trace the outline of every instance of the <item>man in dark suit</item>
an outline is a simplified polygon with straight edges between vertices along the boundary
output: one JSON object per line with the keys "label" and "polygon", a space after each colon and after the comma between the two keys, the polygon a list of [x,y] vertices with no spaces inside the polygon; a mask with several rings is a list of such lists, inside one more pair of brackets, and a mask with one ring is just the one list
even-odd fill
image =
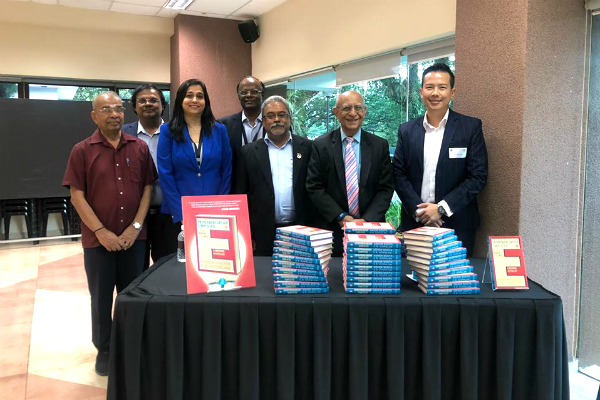
{"label": "man in dark suit", "polygon": [[[166,100],[162,91],[152,84],[142,84],[133,92],[131,100],[134,113],[139,117],[138,121],[123,126],[122,131],[128,134],[138,137],[148,145],[154,164],[157,165],[157,149],[159,137],[159,129],[163,122],[162,115],[166,106]],[[162,192],[157,179],[153,185],[150,208],[146,219],[148,231],[144,264],[144,270],[150,266],[150,253],[154,262],[162,257],[174,253],[176,249],[171,241],[167,240],[170,231],[175,229],[171,219],[170,215],[160,213],[162,201]]]}
{"label": "man in dark suit", "polygon": [[271,96],[263,103],[262,112],[266,137],[262,140],[258,140],[243,147],[238,165],[238,176],[234,193],[246,193],[248,197],[249,210],[254,254],[265,256],[272,255],[276,227],[299,224],[310,225],[314,212],[305,187],[307,169],[312,147],[312,141],[290,133],[292,120],[290,108],[286,100],[279,96]]}
{"label": "man in dark suit", "polygon": [[308,167],[307,188],[310,197],[318,213],[318,226],[334,231],[334,255],[340,255],[342,251],[342,234],[341,227],[344,222],[356,220],[361,221],[378,222],[385,221],[385,214],[389,207],[393,191],[392,167],[389,152],[389,146],[387,141],[361,129],[367,110],[363,98],[358,92],[348,91],[339,96],[333,111],[342,127],[316,139],[313,143],[313,149]]}
{"label": "man in dark suit", "polygon": [[482,131],[482,123],[479,119],[459,114],[449,109],[449,104],[454,95],[454,75],[446,64],[435,64],[424,71],[420,91],[421,98],[426,108],[425,115],[400,125],[394,159],[395,188],[402,202],[401,229],[405,231],[421,226],[441,226],[454,229],[470,256],[473,251],[475,229],[479,226],[480,221],[476,197],[486,185],[488,170],[488,162],[487,151]]}
{"label": "man in dark suit", "polygon": [[[232,152],[232,171],[237,171],[237,160],[239,159],[241,147],[264,137],[263,127],[263,119],[261,109],[265,87],[263,83],[255,77],[247,76],[240,81],[236,88],[242,111],[225,117],[220,120],[226,127],[229,135]],[[232,191],[235,186],[236,177],[233,173],[231,185]]]}

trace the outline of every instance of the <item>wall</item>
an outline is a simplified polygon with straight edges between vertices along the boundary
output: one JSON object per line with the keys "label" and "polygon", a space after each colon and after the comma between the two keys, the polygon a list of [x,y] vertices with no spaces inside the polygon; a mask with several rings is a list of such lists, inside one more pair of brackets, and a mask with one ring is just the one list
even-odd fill
{"label": "wall", "polygon": [[290,0],[260,17],[258,23],[261,37],[252,45],[252,58],[253,74],[264,81],[268,81],[369,56],[396,49],[452,35],[455,27],[455,0],[431,0],[425,1],[403,0],[381,0],[369,2],[358,0]]}
{"label": "wall", "polygon": [[0,75],[7,75],[122,81],[145,81],[165,83],[170,81],[170,46],[169,39],[173,32],[173,20],[164,18],[123,14],[117,13],[11,1],[0,1],[2,11],[0,18]]}
{"label": "wall", "polygon": [[483,223],[479,231],[478,256],[485,256],[485,238],[490,235],[522,235],[528,271],[531,278],[562,297],[570,352],[574,356],[577,333],[580,264],[579,255],[583,159],[582,154],[584,143],[582,131],[584,94],[586,15],[582,2],[567,2],[560,0],[457,0],[456,51],[457,95],[456,110],[482,118],[490,159],[488,185],[479,199]]}
{"label": "wall", "polygon": [[242,110],[236,92],[236,86],[242,78],[252,73],[251,46],[243,41],[237,27],[238,21],[227,20],[183,15],[178,15],[175,20],[175,34],[171,41],[171,50],[172,98],[175,99],[175,92],[180,83],[191,78],[198,78],[205,83],[210,97],[212,110],[217,118]]}

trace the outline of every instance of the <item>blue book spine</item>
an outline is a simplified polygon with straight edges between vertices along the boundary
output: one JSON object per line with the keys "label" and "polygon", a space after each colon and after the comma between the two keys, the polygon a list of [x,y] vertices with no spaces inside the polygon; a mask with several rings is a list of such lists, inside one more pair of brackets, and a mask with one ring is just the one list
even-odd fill
{"label": "blue book spine", "polygon": [[364,277],[350,276],[346,276],[344,280],[348,283],[399,283],[401,276],[395,277]]}
{"label": "blue book spine", "polygon": [[429,270],[436,270],[452,268],[457,267],[470,265],[470,261],[467,259],[462,259],[464,260],[459,260],[440,264],[436,264],[432,265],[429,266]]}
{"label": "blue book spine", "polygon": [[347,259],[346,262],[347,265],[366,266],[400,266],[402,261],[398,257],[398,259],[393,258],[391,259],[382,259],[384,260],[378,259]]}
{"label": "blue book spine", "polygon": [[304,282],[296,281],[289,282],[285,281],[277,281],[273,283],[275,288],[327,288],[328,286],[327,282],[318,282],[302,281]]}
{"label": "blue book spine", "polygon": [[317,263],[318,264],[310,263],[301,263],[293,261],[281,260],[272,260],[272,266],[274,267],[295,268],[304,269],[308,269],[321,270],[322,266]]}
{"label": "blue book spine", "polygon": [[280,254],[293,256],[309,258],[313,259],[317,259],[320,257],[317,253],[301,251],[292,249],[275,247],[273,249],[273,253],[276,254]]}
{"label": "blue book spine", "polygon": [[417,279],[421,280],[421,281],[430,283],[441,282],[463,281],[472,280],[478,280],[477,275],[472,273],[468,274],[459,274],[439,276],[430,276],[428,277],[420,274],[413,271],[413,276]]}
{"label": "blue book spine", "polygon": [[276,235],[276,239],[281,241],[285,241],[300,245],[312,247],[312,242],[310,241],[297,238],[285,235],[277,234]]}
{"label": "blue book spine", "polygon": [[381,288],[377,289],[367,288],[346,288],[346,293],[351,294],[399,294],[401,293],[401,289],[387,289]]}
{"label": "blue book spine", "polygon": [[279,288],[275,289],[275,295],[297,294],[316,294],[327,293],[329,292],[329,288],[325,287],[323,288]]}
{"label": "blue book spine", "polygon": [[460,253],[456,255],[451,256],[437,259],[432,259],[430,262],[431,265],[436,265],[454,261],[465,259],[466,255],[466,251],[465,253]]}
{"label": "blue book spine", "polygon": [[424,290],[427,295],[461,295],[480,294],[481,291],[480,288],[469,288],[465,289],[426,289]]}
{"label": "blue book spine", "polygon": [[275,274],[282,274],[303,275],[324,276],[323,270],[319,269],[307,269],[289,268],[277,267],[273,267],[271,271]]}
{"label": "blue book spine", "polygon": [[432,238],[432,243],[436,243],[450,236],[456,235],[454,230],[450,230],[450,231],[437,235]]}
{"label": "blue book spine", "polygon": [[346,288],[400,288],[400,282],[392,283],[394,282],[368,282],[370,283],[364,282],[346,282]]}
{"label": "blue book spine", "polygon": [[305,252],[316,253],[315,249],[312,247],[294,243],[288,241],[276,240],[274,243],[274,248],[287,249],[300,251]]}
{"label": "blue book spine", "polygon": [[468,288],[470,287],[479,288],[479,281],[459,281],[439,282],[435,283],[419,281],[421,282],[418,282],[428,289],[437,289],[460,288]]}
{"label": "blue book spine", "polygon": [[429,276],[434,276],[449,275],[453,274],[466,273],[473,272],[473,267],[471,266],[465,266],[456,268],[449,269],[445,269],[439,270],[429,271]]}
{"label": "blue book spine", "polygon": [[295,238],[310,242],[318,240],[322,240],[330,238],[332,239],[332,234],[328,237],[321,237],[317,239],[309,235],[297,232],[292,231],[282,230],[281,228],[277,228],[276,230],[276,234],[278,234]]}
{"label": "blue book spine", "polygon": [[463,242],[459,241],[455,241],[438,247],[433,247],[432,249],[434,254],[436,253],[440,253],[445,252],[452,249],[461,247]]}
{"label": "blue book spine", "polygon": [[273,254],[273,260],[277,260],[284,261],[301,263],[308,264],[321,264],[321,262],[318,258],[314,258],[300,257],[291,255],[281,254],[277,253]]}
{"label": "blue book spine", "polygon": [[378,249],[355,247],[347,247],[345,248],[347,255],[353,254],[360,255],[358,254],[375,255],[397,256],[400,257],[401,255],[401,248],[376,248]]}
{"label": "blue book spine", "polygon": [[345,269],[348,271],[362,270],[369,271],[378,271],[395,272],[399,272],[401,271],[401,267],[400,265],[392,266],[370,265],[354,265],[350,264],[345,266]]}
{"label": "blue book spine", "polygon": [[375,252],[373,253],[346,253],[347,260],[375,260],[373,259],[382,260],[401,260],[401,253],[393,254],[379,254]]}
{"label": "blue book spine", "polygon": [[361,242],[354,242],[350,241],[345,244],[349,248],[355,247],[358,248],[375,248],[380,249],[378,248],[393,249],[398,249],[399,252],[400,250],[402,245],[400,242],[388,243]]}
{"label": "blue book spine", "polygon": [[396,234],[396,231],[393,229],[387,229],[367,228],[347,228],[343,231],[346,233],[357,234]]}
{"label": "blue book spine", "polygon": [[347,270],[344,274],[348,277],[395,277],[399,279],[401,276],[401,271],[384,271],[362,270]]}
{"label": "blue book spine", "polygon": [[295,281],[302,282],[300,281],[316,282],[314,281],[321,282],[326,282],[326,279],[324,275],[305,275],[283,274],[274,274],[273,277],[274,282],[277,281]]}

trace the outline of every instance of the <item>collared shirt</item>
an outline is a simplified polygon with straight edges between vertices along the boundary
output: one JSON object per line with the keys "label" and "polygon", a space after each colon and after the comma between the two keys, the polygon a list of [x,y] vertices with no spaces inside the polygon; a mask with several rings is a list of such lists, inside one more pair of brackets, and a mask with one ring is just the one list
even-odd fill
{"label": "collared shirt", "polygon": [[[159,138],[159,129],[153,134],[149,134],[142,125],[140,121],[138,121],[137,137],[144,141],[148,145],[151,155],[153,161],[156,167],[157,163],[157,150]],[[158,178],[153,184],[153,190],[151,200],[151,206],[161,206],[163,197],[162,190],[159,184]],[[161,126],[165,121],[161,119]]]}
{"label": "collared shirt", "polygon": [[[157,175],[148,146],[139,139],[130,135],[122,135],[116,150],[97,129],[90,137],[76,144],[72,149],[62,184],[67,187],[73,187],[83,191],[86,200],[104,227],[118,236],[132,223],[138,210],[145,186],[156,180]],[[83,222],[81,226],[83,248],[89,248],[102,246],[96,236]],[[144,227],[137,238],[141,240],[146,238],[146,232]]]}
{"label": "collared shirt", "polygon": [[264,140],[267,145],[272,176],[275,199],[275,222],[279,224],[295,222],[295,208],[293,192],[293,149],[291,133],[289,140],[279,149],[266,135]]}
{"label": "collared shirt", "polygon": [[[353,137],[353,141],[351,146],[354,150],[356,156],[357,162],[357,175],[359,183],[360,184],[361,159],[360,145],[361,139],[361,134],[362,130],[360,127],[357,133]],[[344,160],[346,155],[347,137],[342,128],[340,127],[341,138],[342,144],[342,159]]]}
{"label": "collared shirt", "polygon": [[[432,126],[428,121],[426,112],[423,122],[425,133],[423,163],[424,170],[421,191],[421,201],[429,203],[435,203],[435,184],[437,165],[439,157],[444,134],[449,114],[448,109],[438,127]],[[449,217],[453,214],[446,202],[443,199],[439,204],[443,206]]]}
{"label": "collared shirt", "polygon": [[242,111],[242,123],[245,131],[246,139],[242,138],[242,146],[246,144],[250,143],[261,138],[263,133],[262,124],[262,113],[258,115],[256,120],[254,126],[252,126],[249,120],[244,111]]}

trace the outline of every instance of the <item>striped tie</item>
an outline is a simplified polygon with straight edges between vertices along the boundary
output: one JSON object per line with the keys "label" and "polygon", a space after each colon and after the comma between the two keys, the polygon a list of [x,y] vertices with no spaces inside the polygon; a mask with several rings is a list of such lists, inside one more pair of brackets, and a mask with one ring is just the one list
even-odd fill
{"label": "striped tie", "polygon": [[355,152],[352,146],[353,138],[351,137],[346,137],[345,171],[346,185],[348,204],[349,214],[355,218],[359,218],[358,195],[359,193],[357,167],[357,161]]}

